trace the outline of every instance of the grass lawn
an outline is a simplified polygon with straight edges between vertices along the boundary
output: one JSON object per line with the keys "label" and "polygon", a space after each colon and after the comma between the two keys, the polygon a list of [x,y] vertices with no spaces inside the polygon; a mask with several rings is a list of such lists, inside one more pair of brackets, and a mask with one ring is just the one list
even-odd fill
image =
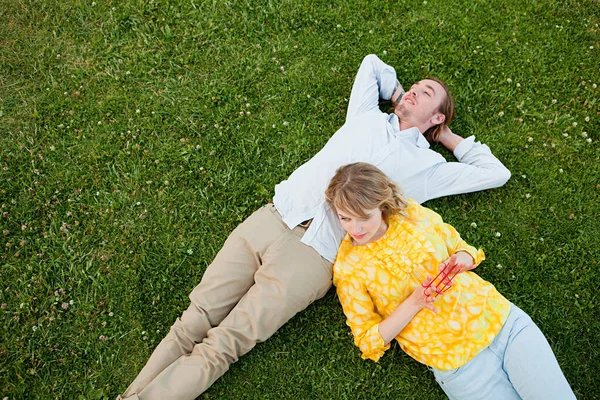
{"label": "grass lawn", "polygon": [[[595,0],[529,0],[271,1],[137,0],[109,1],[0,0],[0,326],[0,399],[111,399],[126,388],[188,302],[187,296],[231,230],[273,196],[273,187],[314,154],[343,123],[352,81],[364,54],[374,53],[396,68],[404,86],[433,74],[448,82],[458,104],[454,131],[464,136],[473,135],[488,145],[514,174],[506,186],[496,190],[435,200],[425,203],[454,225],[467,241],[484,249],[488,257],[477,272],[530,315],[545,333],[579,399],[600,399],[599,224],[600,214],[600,3]],[[289,322],[273,337],[236,363],[201,399],[441,399],[445,397],[426,368],[407,357],[396,344],[378,363],[360,360],[333,291]]]}

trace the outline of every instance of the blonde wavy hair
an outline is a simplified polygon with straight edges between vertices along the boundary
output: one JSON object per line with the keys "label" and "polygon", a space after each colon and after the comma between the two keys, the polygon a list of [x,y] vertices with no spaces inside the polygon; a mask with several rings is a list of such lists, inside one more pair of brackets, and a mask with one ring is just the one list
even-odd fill
{"label": "blonde wavy hair", "polygon": [[383,219],[387,225],[391,215],[400,215],[407,217],[405,210],[408,204],[407,200],[403,195],[400,187],[393,182],[378,168],[370,164],[362,162],[358,162],[338,168],[325,193],[327,202],[334,212],[344,211],[361,218],[369,218],[365,211],[379,208],[382,213]]}

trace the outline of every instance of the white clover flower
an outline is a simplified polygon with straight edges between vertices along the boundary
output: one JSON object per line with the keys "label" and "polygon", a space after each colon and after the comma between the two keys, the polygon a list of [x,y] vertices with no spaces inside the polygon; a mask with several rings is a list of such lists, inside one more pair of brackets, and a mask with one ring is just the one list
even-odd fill
{"label": "white clover flower", "polygon": [[556,104],[557,102],[556,98],[555,100],[554,98],[552,101],[552,104]]}
{"label": "white clover flower", "polygon": [[591,51],[594,47],[595,46],[589,46],[589,48]]}
{"label": "white clover flower", "polygon": [[382,55],[387,55],[387,51],[385,50],[384,49],[382,53],[384,54]]}
{"label": "white clover flower", "polygon": [[559,168],[559,173],[563,173],[564,172],[562,168],[560,170]]}
{"label": "white clover flower", "polygon": [[139,114],[140,114],[141,110],[140,109],[136,109],[136,113]]}
{"label": "white clover flower", "polygon": [[525,196],[528,200],[531,196],[528,192]]}
{"label": "white clover flower", "polygon": [[526,175],[522,175],[520,176],[524,179],[526,179]]}
{"label": "white clover flower", "polygon": [[504,267],[500,264],[498,264],[497,263],[496,268],[501,269]]}
{"label": "white clover flower", "polygon": [[502,111],[501,110],[498,114],[499,117],[503,117],[504,116],[504,112]]}
{"label": "white clover flower", "polygon": [[564,134],[563,132],[563,135],[565,138],[569,136],[569,134],[565,132]]}
{"label": "white clover flower", "polygon": [[519,82],[518,84],[517,82],[516,87],[520,88],[521,86]]}
{"label": "white clover flower", "polygon": [[32,325],[32,329],[34,332],[37,331],[38,327],[34,325],[33,327]]}
{"label": "white clover flower", "polygon": [[592,86],[595,90],[597,88],[597,84],[594,83]]}
{"label": "white clover flower", "polygon": [[586,122],[589,122],[590,120],[589,116],[586,116],[585,119]]}
{"label": "white clover flower", "polygon": [[528,140],[530,142],[532,142],[534,140],[533,137],[529,137]]}
{"label": "white clover flower", "polygon": [[573,127],[575,127],[579,124],[577,122],[573,122],[572,126],[573,124]]}
{"label": "white clover flower", "polygon": [[477,224],[474,222],[472,222],[471,225],[472,228],[477,228]]}
{"label": "white clover flower", "polygon": [[283,124],[285,126],[289,126],[289,122],[288,121],[284,121]]}
{"label": "white clover flower", "polygon": [[508,78],[507,81],[508,83],[512,83],[512,79],[510,78]]}
{"label": "white clover flower", "polygon": [[591,138],[587,138],[586,140],[588,143],[592,143],[592,139]]}
{"label": "white clover flower", "polygon": [[114,313],[113,312],[109,312],[108,316],[109,314],[109,317],[113,317],[114,315]]}
{"label": "white clover flower", "polygon": [[246,111],[246,115],[250,115],[252,113],[250,111]]}
{"label": "white clover flower", "polygon": [[500,232],[496,232],[495,235],[497,237],[501,237],[501,233]]}
{"label": "white clover flower", "polygon": [[187,252],[187,254],[192,255],[193,253],[193,249],[188,249]]}

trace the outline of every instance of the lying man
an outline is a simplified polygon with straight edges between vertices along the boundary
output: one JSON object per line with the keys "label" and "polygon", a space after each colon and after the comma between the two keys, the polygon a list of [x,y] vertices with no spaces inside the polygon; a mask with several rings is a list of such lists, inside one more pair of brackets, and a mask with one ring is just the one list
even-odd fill
{"label": "lying man", "polygon": [[[258,343],[266,340],[298,312],[326,294],[332,283],[332,264],[345,233],[336,216],[327,205],[324,194],[330,180],[339,166],[355,162],[366,162],[375,165],[405,189],[405,195],[421,203],[433,198],[488,189],[501,186],[510,178],[510,172],[492,154],[487,146],[476,142],[473,136],[465,139],[453,133],[448,126],[454,117],[454,104],[445,84],[434,78],[416,82],[406,94],[396,78],[396,71],[372,54],[363,59],[353,86],[345,123],[331,138],[319,153],[299,168],[286,180],[275,186],[274,201],[255,212],[232,232],[190,296],[191,303],[155,350],[146,365],[123,395],[122,399],[194,399],[226,372],[229,366]],[[424,135],[451,150],[459,162],[448,162],[439,154],[429,149],[429,144]],[[389,114],[379,111],[379,100],[392,100],[393,113]]]}

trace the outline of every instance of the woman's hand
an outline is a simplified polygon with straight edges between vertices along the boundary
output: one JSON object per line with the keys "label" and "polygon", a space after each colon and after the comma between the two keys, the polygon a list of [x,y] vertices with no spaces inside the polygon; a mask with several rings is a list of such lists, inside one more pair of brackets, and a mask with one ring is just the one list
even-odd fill
{"label": "woman's hand", "polygon": [[471,270],[475,268],[474,261],[473,257],[468,253],[464,251],[459,251],[444,261],[438,268],[440,272],[447,272],[446,277],[442,282],[446,285],[451,284],[451,281],[455,275],[462,272]]}
{"label": "woman's hand", "polygon": [[434,312],[438,312],[434,304],[438,294],[442,292],[436,285],[432,283],[432,277],[429,275],[421,285],[417,286],[410,296],[406,300],[412,305],[418,308],[419,310],[423,308],[427,308]]}
{"label": "woman's hand", "polygon": [[403,330],[418,312],[424,308],[437,312],[434,302],[441,291],[432,283],[432,277],[428,276],[422,284],[417,286],[414,290],[387,318],[380,322],[378,329],[386,345]]}

